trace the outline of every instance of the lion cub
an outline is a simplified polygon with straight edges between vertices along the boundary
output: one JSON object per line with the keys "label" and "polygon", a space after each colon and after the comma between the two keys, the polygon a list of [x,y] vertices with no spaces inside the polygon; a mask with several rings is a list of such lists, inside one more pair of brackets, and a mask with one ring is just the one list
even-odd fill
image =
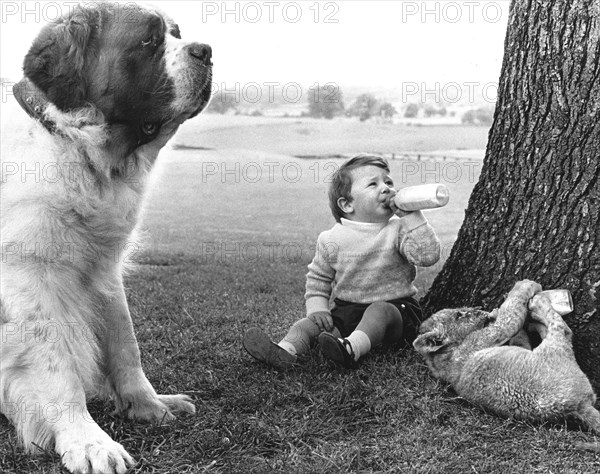
{"label": "lion cub", "polygon": [[[439,311],[423,322],[413,346],[425,359],[434,376],[451,384],[458,394],[470,402],[505,417],[537,422],[575,420],[596,435],[600,435],[600,413],[593,407],[596,397],[589,381],[576,362],[571,342],[572,332],[544,295],[535,295],[543,289],[533,281],[525,280],[516,283],[501,307],[490,313],[472,308],[450,309]],[[542,342],[532,350],[521,347],[504,345],[523,328],[529,310],[532,321],[543,324],[546,330],[541,332]],[[579,447],[598,450],[595,443],[585,443]]]}

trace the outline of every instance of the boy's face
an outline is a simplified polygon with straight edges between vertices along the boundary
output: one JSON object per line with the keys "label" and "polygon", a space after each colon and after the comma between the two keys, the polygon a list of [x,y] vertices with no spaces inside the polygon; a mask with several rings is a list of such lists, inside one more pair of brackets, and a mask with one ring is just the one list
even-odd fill
{"label": "boy's face", "polygon": [[338,204],[344,213],[347,219],[355,221],[371,223],[378,223],[387,222],[394,213],[387,204],[391,194],[395,194],[393,187],[393,182],[387,170],[372,165],[368,165],[351,170],[352,180],[351,197],[350,201],[343,198],[338,199]]}

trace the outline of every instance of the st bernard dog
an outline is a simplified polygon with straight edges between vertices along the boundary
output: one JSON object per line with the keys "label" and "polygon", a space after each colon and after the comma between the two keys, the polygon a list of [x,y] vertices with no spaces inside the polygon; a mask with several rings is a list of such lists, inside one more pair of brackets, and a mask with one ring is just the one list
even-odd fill
{"label": "st bernard dog", "polygon": [[2,242],[0,337],[0,409],[14,425],[26,451],[54,447],[68,470],[75,473],[123,473],[136,462],[92,420],[86,406],[87,397],[100,396],[113,399],[117,411],[131,418],[156,422],[172,420],[176,412],[194,413],[196,407],[186,395],[158,395],[144,373],[122,282],[123,257],[137,224],[147,179],[160,150],[185,120],[201,112],[210,99],[212,65],[209,45],[181,40],[179,28],[169,17],[151,7],[112,3],[87,3],[70,10],[40,31],[23,62],[24,79],[12,88],[28,128],[2,126],[1,236]]}

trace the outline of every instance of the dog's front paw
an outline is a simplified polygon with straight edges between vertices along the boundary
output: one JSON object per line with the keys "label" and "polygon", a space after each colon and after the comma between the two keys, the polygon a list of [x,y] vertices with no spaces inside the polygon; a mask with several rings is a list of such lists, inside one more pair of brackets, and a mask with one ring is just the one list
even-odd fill
{"label": "dog's front paw", "polygon": [[125,413],[127,417],[153,423],[162,424],[170,422],[175,419],[174,413],[182,412],[191,413],[195,413],[195,407],[192,402],[190,397],[183,395],[173,395],[141,394],[133,399],[128,405]]}
{"label": "dog's front paw", "polygon": [[189,413],[195,413],[195,407],[190,397],[183,395],[158,395],[149,383],[147,385],[141,384],[133,388],[130,383],[127,390],[121,390],[115,400],[116,404],[115,413],[119,413],[129,418],[154,423],[162,424],[170,422],[175,419],[174,413],[182,412]]}
{"label": "dog's front paw", "polygon": [[176,395],[157,395],[159,400],[167,406],[171,412],[178,413],[188,413],[193,414],[197,411],[190,396],[178,394]]}
{"label": "dog's front paw", "polygon": [[56,450],[61,456],[62,462],[66,469],[75,474],[124,474],[132,466],[137,463],[120,444],[114,441],[103,431],[97,425],[93,424],[89,428],[69,430],[57,436],[56,445]]}
{"label": "dog's front paw", "polygon": [[143,373],[139,372],[123,378],[114,390],[115,412],[122,414],[129,418],[151,422],[160,424],[169,422],[175,419],[174,413],[182,412],[191,413],[195,413],[195,407],[192,402],[191,398],[185,395],[158,395]]}

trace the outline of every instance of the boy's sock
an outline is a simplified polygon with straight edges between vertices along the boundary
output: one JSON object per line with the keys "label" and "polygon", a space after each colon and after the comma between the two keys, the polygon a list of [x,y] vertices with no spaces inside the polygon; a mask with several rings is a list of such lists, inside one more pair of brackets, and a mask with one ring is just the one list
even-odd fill
{"label": "boy's sock", "polygon": [[276,344],[285,350],[289,353],[293,355],[297,355],[297,351],[294,345],[290,342],[285,339],[283,339],[278,343]]}
{"label": "boy's sock", "polygon": [[281,347],[291,354],[294,355],[306,354],[314,343],[321,331],[315,323],[307,318],[303,318],[295,323],[290,329],[286,335],[278,344]]}
{"label": "boy's sock", "polygon": [[368,336],[365,332],[358,330],[354,330],[346,339],[350,344],[355,355],[355,361],[358,361],[359,358],[369,352],[371,348],[371,342]]}

